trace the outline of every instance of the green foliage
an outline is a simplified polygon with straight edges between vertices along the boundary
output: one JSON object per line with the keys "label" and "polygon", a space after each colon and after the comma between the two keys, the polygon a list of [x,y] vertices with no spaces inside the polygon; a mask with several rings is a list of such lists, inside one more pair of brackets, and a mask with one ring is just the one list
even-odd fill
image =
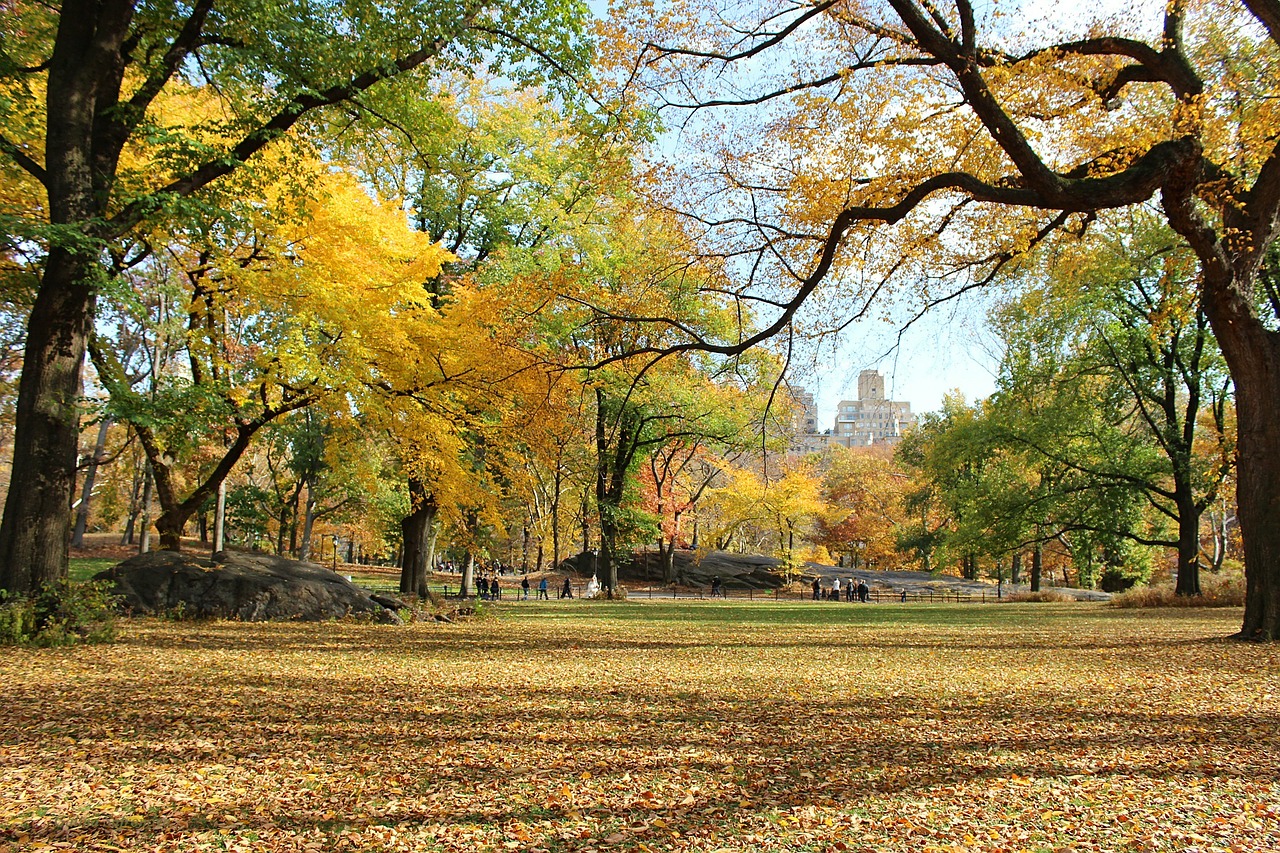
{"label": "green foliage", "polygon": [[625,549],[644,543],[653,541],[660,533],[659,520],[655,515],[635,506],[611,506],[606,504],[600,508],[601,513],[607,515],[616,534],[615,547]]}
{"label": "green foliage", "polygon": [[245,544],[259,544],[269,539],[271,516],[270,509],[271,495],[268,490],[253,484],[243,484],[229,490],[226,499],[228,533]]}
{"label": "green foliage", "polygon": [[114,640],[116,597],[110,593],[111,584],[105,581],[78,583],[63,581],[45,587],[33,597],[13,599],[0,604],[0,645],[25,645],[41,647],[65,646],[80,643],[100,643]]}

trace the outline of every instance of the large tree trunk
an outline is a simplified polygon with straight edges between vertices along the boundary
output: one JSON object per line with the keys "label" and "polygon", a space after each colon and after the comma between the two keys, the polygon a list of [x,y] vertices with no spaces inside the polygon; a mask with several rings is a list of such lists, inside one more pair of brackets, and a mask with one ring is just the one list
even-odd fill
{"label": "large tree trunk", "polygon": [[461,578],[460,597],[465,598],[470,596],[470,592],[474,585],[475,573],[475,556],[473,552],[468,551],[465,558],[463,570]]}
{"label": "large tree trunk", "polygon": [[664,584],[670,584],[676,582],[676,574],[674,562],[675,541],[671,542],[669,547],[664,546],[664,539],[659,537],[658,544],[658,551],[660,559],[660,567],[662,580]]}
{"label": "large tree trunk", "polygon": [[[165,506],[156,521],[156,527],[160,537],[160,546],[162,550],[181,551],[181,539],[186,523],[193,511],[187,510],[183,504]],[[158,489],[158,494],[163,495]]]}
{"label": "large tree trunk", "polygon": [[1253,313],[1252,295],[1255,283],[1253,277],[1236,273],[1234,278],[1209,270],[1202,289],[1204,307],[1235,384],[1237,413],[1237,510],[1245,555],[1246,581],[1245,612],[1239,638],[1280,641],[1280,487],[1280,416],[1280,333],[1269,330]]}
{"label": "large tree trunk", "polygon": [[1240,638],[1280,640],[1280,487],[1280,416],[1280,335],[1260,328],[1258,338],[1266,339],[1244,357],[1242,353],[1227,353],[1236,387],[1238,428],[1237,449],[1237,508],[1245,555],[1246,577],[1245,613]]}
{"label": "large tree trunk", "polygon": [[402,553],[400,591],[405,594],[418,594],[420,589],[425,590],[428,560],[431,556],[432,546],[431,532],[434,525],[436,507],[433,497],[424,482],[415,478],[409,478],[408,485],[411,507],[410,513],[401,520],[401,527],[403,544]]}
{"label": "large tree trunk", "polygon": [[98,182],[113,174],[122,141],[97,140],[99,98],[110,99],[122,73],[118,49],[128,32],[134,8],[132,2],[112,2],[69,2],[62,4],[55,41],[47,63],[44,177],[52,242],[29,318],[18,393],[10,484],[0,528],[0,588],[21,595],[66,577],[78,435],[77,401],[81,391],[81,374],[97,289],[104,272],[96,259],[100,249],[83,229],[99,217],[110,190]]}
{"label": "large tree trunk", "polygon": [[81,392],[81,375],[93,302],[92,289],[84,283],[91,279],[86,263],[55,246],[50,253],[45,273],[30,316],[17,402],[11,478],[0,529],[0,588],[11,594],[26,594],[66,577],[71,526],[71,504],[78,449],[77,401]]}

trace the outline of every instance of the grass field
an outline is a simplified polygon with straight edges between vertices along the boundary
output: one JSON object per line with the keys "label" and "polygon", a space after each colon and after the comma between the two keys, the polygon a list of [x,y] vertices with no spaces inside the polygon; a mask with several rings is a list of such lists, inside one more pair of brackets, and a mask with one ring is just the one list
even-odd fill
{"label": "grass field", "polygon": [[125,625],[120,643],[90,649],[0,651],[0,849],[339,851],[343,850],[1040,851],[1271,851],[1280,849],[1280,648],[1226,641],[1239,624],[1239,611],[1119,611],[1095,605],[885,606],[666,602],[574,603],[503,605],[468,623],[406,626],[138,622]]}

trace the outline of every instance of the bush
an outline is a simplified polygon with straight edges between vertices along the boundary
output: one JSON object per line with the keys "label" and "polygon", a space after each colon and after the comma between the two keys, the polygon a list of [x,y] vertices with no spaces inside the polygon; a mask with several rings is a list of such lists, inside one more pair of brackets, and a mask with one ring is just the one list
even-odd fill
{"label": "bush", "polygon": [[102,643],[114,639],[117,598],[110,593],[111,583],[106,581],[74,583],[65,580],[46,586],[34,596],[8,600],[0,605],[0,645],[26,645],[44,647],[72,645],[76,643]]}
{"label": "bush", "polygon": [[[592,595],[588,596],[584,594],[583,599],[586,600],[605,601],[609,599],[608,591],[602,586],[597,592]],[[620,585],[613,589],[612,600],[625,600],[627,596],[626,588]]]}
{"label": "bush", "polygon": [[1041,602],[1059,603],[1077,601],[1073,596],[1054,590],[1013,593],[1004,596],[1003,601],[1012,603]]}
{"label": "bush", "polygon": [[1201,572],[1201,594],[1196,596],[1176,596],[1174,585],[1166,583],[1154,586],[1137,587],[1112,598],[1110,605],[1125,608],[1173,607],[1218,607],[1243,606],[1245,598],[1245,581],[1242,573],[1225,569],[1219,573]]}

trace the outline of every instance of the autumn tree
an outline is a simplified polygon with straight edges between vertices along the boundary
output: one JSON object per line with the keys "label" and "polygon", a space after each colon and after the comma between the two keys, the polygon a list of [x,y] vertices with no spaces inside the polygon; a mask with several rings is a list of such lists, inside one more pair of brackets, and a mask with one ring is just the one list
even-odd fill
{"label": "autumn tree", "polygon": [[[337,104],[357,104],[361,95],[402,77],[420,76],[445,66],[468,68],[481,61],[518,71],[530,59],[567,69],[579,67],[583,7],[568,0],[509,5],[420,3],[331,7],[320,15],[304,4],[253,3],[224,7],[216,0],[200,0],[189,6],[154,5],[131,0],[91,3],[72,0],[55,5],[19,2],[6,12],[7,36],[0,64],[0,86],[4,87],[0,142],[9,174],[36,184],[40,204],[18,212],[17,231],[42,247],[40,284],[29,317],[18,398],[12,486],[0,530],[0,587],[20,594],[65,575],[70,498],[75,461],[81,369],[97,296],[111,274],[109,259],[133,236],[213,189],[220,180],[253,164],[260,153]],[[186,85],[204,88],[223,108],[207,121],[156,109],[163,97]]]}
{"label": "autumn tree", "polygon": [[795,459],[769,468],[758,464],[725,465],[723,481],[709,489],[705,501],[710,529],[708,535],[718,548],[727,549],[735,542],[743,549],[769,552],[781,561],[783,570],[789,577],[794,577],[808,560],[826,556],[814,549],[814,541],[818,526],[830,509],[823,499],[822,486],[815,459]]}
{"label": "autumn tree", "polygon": [[[1121,550],[1119,539],[1169,549],[1177,554],[1177,592],[1186,595],[1199,594],[1201,518],[1214,503],[1231,468],[1233,438],[1229,426],[1230,380],[1195,289],[1187,285],[1194,272],[1193,262],[1173,235],[1138,218],[1128,227],[1113,226],[1109,236],[1097,236],[1054,256],[1044,283],[1011,300],[996,312],[996,324],[1007,347],[991,415],[1005,435],[1001,443],[1031,464],[1061,467],[1064,493],[1073,484],[1081,496],[1070,528],[1080,540],[1100,537],[1111,554]],[[1134,523],[1135,501],[1152,511],[1145,523]]]}
{"label": "autumn tree", "polygon": [[[1163,217],[1197,257],[1199,298],[1234,378],[1238,421],[1239,516],[1246,558],[1247,592],[1241,638],[1280,639],[1280,509],[1273,486],[1280,473],[1280,298],[1261,270],[1280,223],[1280,150],[1274,137],[1280,5],[1272,0],[1175,0],[1146,14],[1100,22],[1078,37],[1016,29],[1016,19],[993,12],[984,17],[969,0],[936,4],[905,0],[866,5],[839,0],[767,8],[682,3],[675,14],[631,13],[641,63],[667,109],[686,111],[686,137],[707,142],[701,157],[681,151],[687,180],[669,184],[668,203],[696,216],[716,254],[738,257],[748,283],[738,293],[772,315],[758,331],[720,352],[755,344],[784,329],[819,286],[857,315],[878,294],[898,283],[918,290],[927,306],[984,284],[1035,246],[1087,230],[1100,212],[1158,200]],[[762,285],[786,281],[786,294]],[[707,347],[692,335],[681,345]]]}
{"label": "autumn tree", "polygon": [[[411,321],[394,313],[406,300],[419,297],[421,280],[437,274],[448,254],[408,226],[397,210],[379,207],[352,179],[337,174],[317,177],[312,201],[284,221],[218,228],[216,222],[191,235],[174,236],[166,247],[163,271],[177,295],[179,326],[171,331],[182,359],[173,359],[165,382],[142,392],[135,387],[136,374],[116,355],[125,348],[102,333],[93,336],[90,348],[98,378],[112,395],[112,411],[130,424],[149,457],[162,512],[157,522],[163,548],[178,550],[184,525],[215,493],[261,429],[279,418],[366,381],[374,358],[368,345],[391,324]],[[142,262],[140,268],[155,270],[156,263]]]}
{"label": "autumn tree", "polygon": [[898,564],[901,558],[897,546],[898,531],[907,523],[903,498],[911,479],[894,461],[891,448],[882,445],[865,448],[833,447],[822,475],[824,501],[841,512],[830,512],[820,520],[816,540],[832,553],[850,555],[855,569],[860,561],[865,565],[875,564],[883,568]]}

